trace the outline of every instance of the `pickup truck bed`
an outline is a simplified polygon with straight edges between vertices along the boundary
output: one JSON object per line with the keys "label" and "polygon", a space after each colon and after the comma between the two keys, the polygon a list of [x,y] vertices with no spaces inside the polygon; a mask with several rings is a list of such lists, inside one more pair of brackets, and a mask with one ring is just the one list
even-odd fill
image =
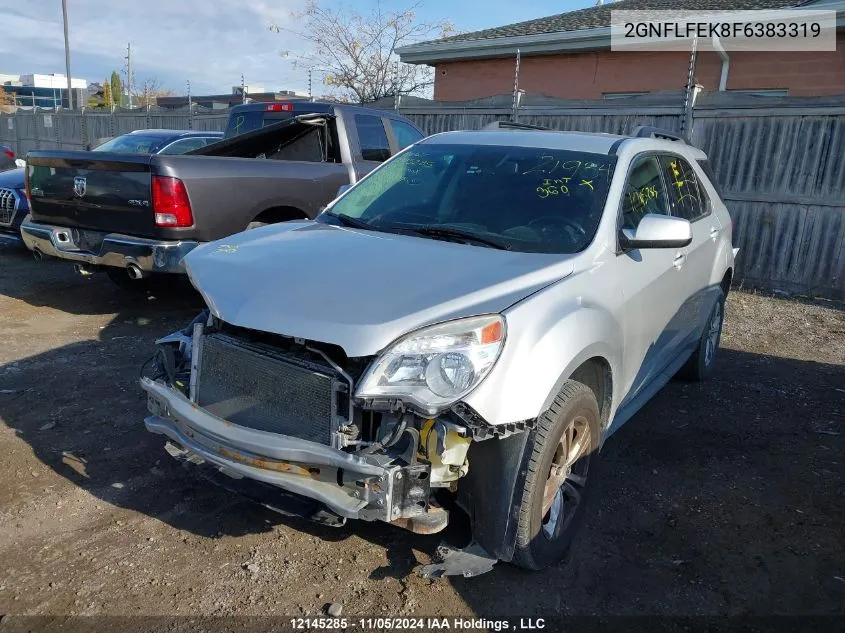
{"label": "pickup truck bed", "polygon": [[[391,112],[304,102],[291,116],[183,155],[148,155],[69,151],[34,151],[27,156],[27,184],[32,208],[21,228],[22,239],[31,250],[78,263],[82,272],[93,272],[103,267],[126,268],[131,278],[140,279],[154,272],[183,272],[182,257],[199,243],[219,239],[248,228],[252,223],[267,223],[315,217],[343,185],[355,182],[389,156],[424,135],[408,121]],[[239,116],[235,107],[230,118]]]}

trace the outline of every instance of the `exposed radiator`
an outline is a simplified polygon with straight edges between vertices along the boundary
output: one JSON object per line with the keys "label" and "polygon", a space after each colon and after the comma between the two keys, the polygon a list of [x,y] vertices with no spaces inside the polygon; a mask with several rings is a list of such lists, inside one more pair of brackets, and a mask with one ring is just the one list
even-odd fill
{"label": "exposed radiator", "polygon": [[297,437],[331,446],[335,423],[337,383],[334,377],[303,364],[288,361],[222,334],[210,334],[202,337],[197,378],[197,404],[217,416],[237,425]]}

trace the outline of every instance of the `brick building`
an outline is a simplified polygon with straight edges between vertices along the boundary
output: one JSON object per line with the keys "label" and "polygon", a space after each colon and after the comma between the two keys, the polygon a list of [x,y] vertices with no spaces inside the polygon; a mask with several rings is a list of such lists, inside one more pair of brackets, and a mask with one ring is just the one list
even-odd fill
{"label": "brick building", "polygon": [[686,85],[690,60],[689,52],[610,51],[610,9],[735,10],[801,8],[837,10],[837,51],[830,52],[727,52],[727,63],[715,51],[702,51],[697,58],[695,77],[704,90],[718,90],[723,81],[725,90],[780,96],[807,96],[845,94],[845,0],[622,0],[613,3],[403,47],[398,51],[402,62],[432,65],[435,69],[434,98],[439,101],[468,100],[512,92],[517,48],[521,55],[519,87],[526,92],[570,99],[599,99],[678,89]]}

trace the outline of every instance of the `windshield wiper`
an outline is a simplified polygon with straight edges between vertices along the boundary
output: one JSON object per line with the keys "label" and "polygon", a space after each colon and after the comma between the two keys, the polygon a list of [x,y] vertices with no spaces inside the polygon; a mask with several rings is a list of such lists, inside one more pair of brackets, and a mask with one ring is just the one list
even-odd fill
{"label": "windshield wiper", "polygon": [[343,225],[348,227],[372,230],[376,230],[372,225],[367,222],[352,217],[345,214],[340,214],[329,211],[325,211],[324,214],[338,220]]}
{"label": "windshield wiper", "polygon": [[415,234],[432,237],[453,238],[468,243],[474,243],[501,250],[511,250],[512,246],[506,242],[499,240],[478,235],[474,233],[457,228],[442,226],[405,226],[401,229],[407,230]]}

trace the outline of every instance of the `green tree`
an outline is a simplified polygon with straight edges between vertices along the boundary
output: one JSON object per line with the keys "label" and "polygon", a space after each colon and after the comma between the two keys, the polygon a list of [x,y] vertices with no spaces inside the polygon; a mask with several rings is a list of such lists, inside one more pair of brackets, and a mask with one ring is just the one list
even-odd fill
{"label": "green tree", "polygon": [[120,106],[123,102],[123,84],[117,71],[113,71],[109,81],[111,95],[115,106]]}

